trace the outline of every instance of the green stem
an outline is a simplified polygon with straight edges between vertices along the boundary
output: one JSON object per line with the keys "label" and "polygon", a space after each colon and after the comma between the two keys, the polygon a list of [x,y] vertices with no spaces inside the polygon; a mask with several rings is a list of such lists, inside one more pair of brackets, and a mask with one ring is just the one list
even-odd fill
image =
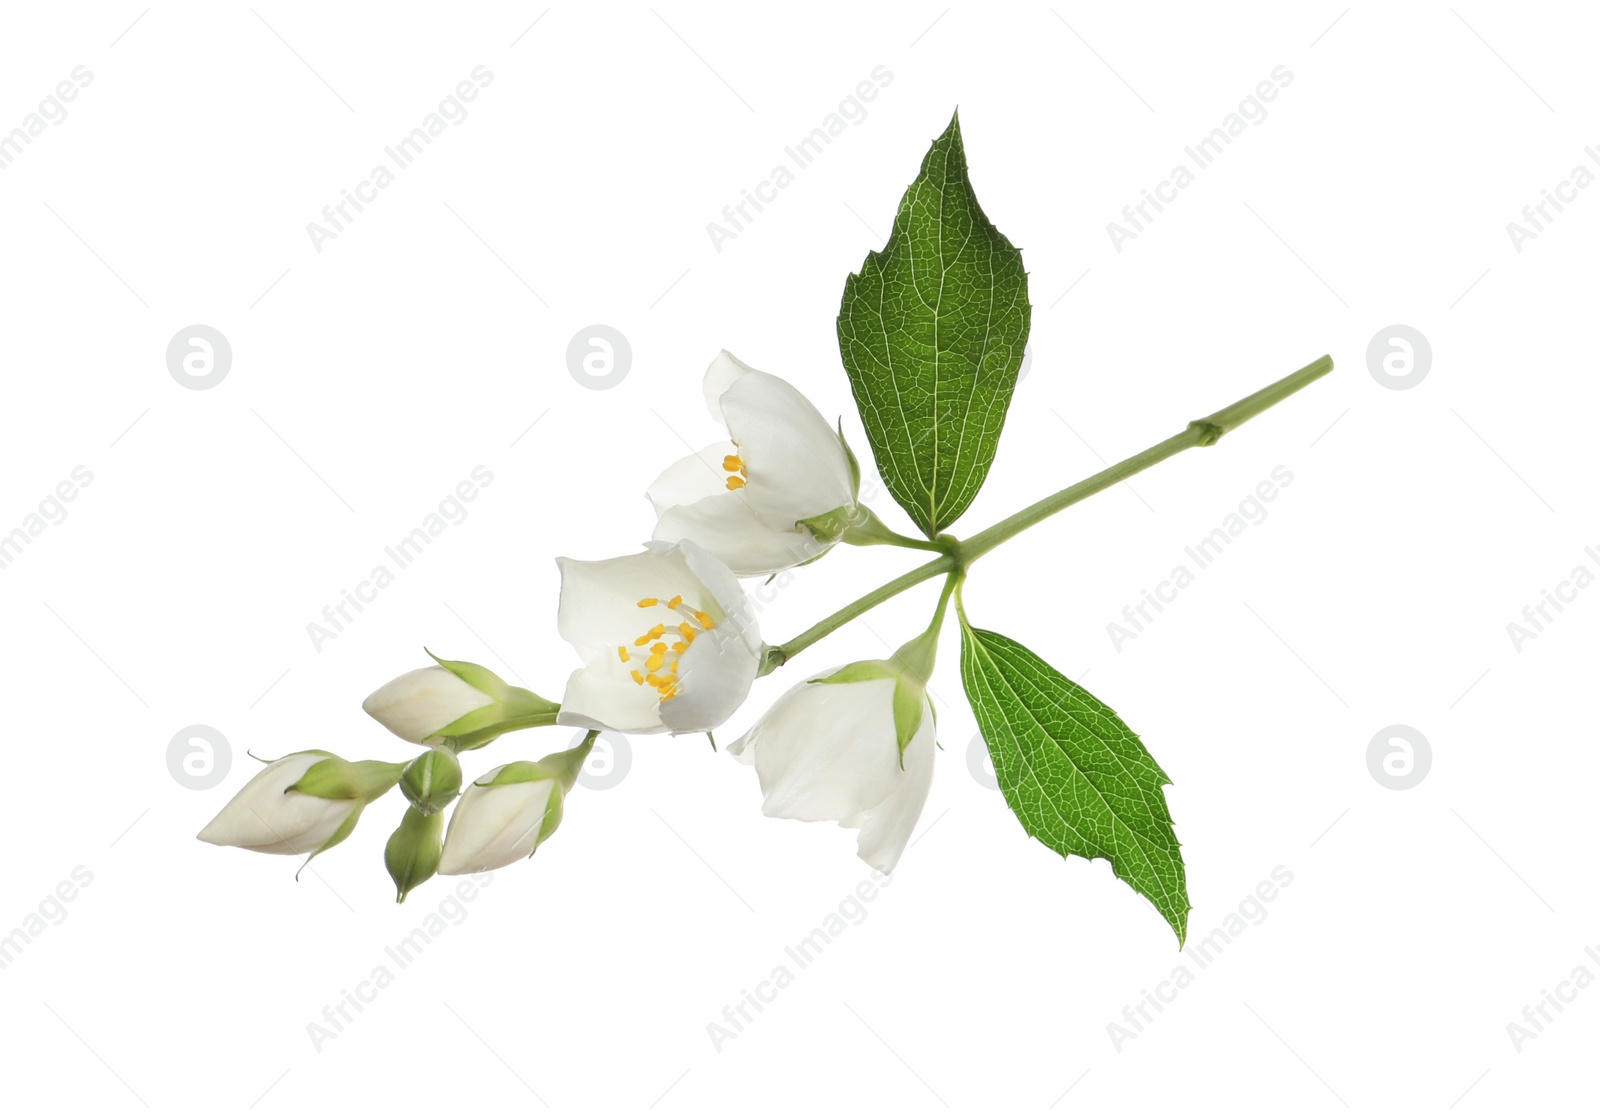
{"label": "green stem", "polygon": [[[948,540],[945,554],[869,592],[783,644],[768,649],[761,673],[768,673],[814,643],[883,602],[924,581],[945,574],[963,574],[974,560],[1011,538],[1056,513],[1185,450],[1214,444],[1225,434],[1332,371],[1333,359],[1328,355],[1205,418],[1191,422],[1183,431],[1090,477],[1045,498],[962,541]],[[940,616],[958,579],[953,577],[939,603]]]}
{"label": "green stem", "polygon": [[803,650],[877,605],[920,583],[938,576],[954,572],[958,566],[952,554],[945,554],[900,576],[857,599],[782,645],[768,647],[761,674],[769,673]]}
{"label": "green stem", "polygon": [[956,551],[964,567],[1003,542],[1052,515],[1191,447],[1212,445],[1226,433],[1292,395],[1332,370],[1332,357],[1325,355],[1307,366],[1205,418],[1193,421],[1181,432],[1090,477],[1041,500],[963,541]]}

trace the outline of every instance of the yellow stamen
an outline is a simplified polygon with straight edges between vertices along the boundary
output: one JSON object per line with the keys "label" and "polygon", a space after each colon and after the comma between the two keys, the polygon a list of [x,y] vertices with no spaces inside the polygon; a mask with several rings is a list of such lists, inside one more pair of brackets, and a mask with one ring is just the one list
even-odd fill
{"label": "yellow stamen", "polygon": [[667,607],[670,609],[676,610],[682,602],[683,599],[681,595],[673,597],[668,603]]}
{"label": "yellow stamen", "polygon": [[696,637],[696,631],[687,623],[680,623],[678,630],[683,639],[687,643],[692,643]]}
{"label": "yellow stamen", "polygon": [[736,455],[729,455],[724,457],[723,466],[726,472],[735,473],[743,472],[744,468],[744,464],[740,456]]}
{"label": "yellow stamen", "polygon": [[618,649],[620,661],[625,663],[630,661],[630,656],[625,646],[619,645]]}
{"label": "yellow stamen", "polygon": [[646,608],[653,607],[659,603],[657,598],[652,597],[648,597],[638,601],[637,606],[641,608]]}
{"label": "yellow stamen", "polygon": [[646,664],[646,670],[652,672],[659,670],[665,660],[665,655],[661,653],[656,653],[651,655]]}
{"label": "yellow stamen", "polygon": [[716,626],[715,622],[711,616],[704,612],[697,610],[692,613],[703,629],[711,629]]}
{"label": "yellow stamen", "polygon": [[639,670],[635,669],[631,671],[631,675],[636,684],[643,685],[645,681],[644,677]]}
{"label": "yellow stamen", "polygon": [[741,489],[746,486],[746,481],[742,477],[735,475],[730,475],[726,480],[726,486],[728,490],[735,491]]}
{"label": "yellow stamen", "polygon": [[679,641],[674,643],[672,646],[672,650],[676,653],[681,654],[688,650],[689,644],[686,642]]}

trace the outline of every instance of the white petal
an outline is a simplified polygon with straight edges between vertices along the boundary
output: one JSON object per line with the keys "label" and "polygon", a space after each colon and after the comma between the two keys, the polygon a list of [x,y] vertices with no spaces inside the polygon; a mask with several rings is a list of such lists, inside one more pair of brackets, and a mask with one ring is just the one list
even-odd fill
{"label": "white petal", "polygon": [[903,782],[905,773],[900,770],[893,717],[892,699],[895,682],[890,678],[848,683],[803,682],[784,695],[735,747],[752,750],[765,799],[763,810],[769,816],[811,821],[842,821],[864,814],[889,798]]}
{"label": "white petal", "polygon": [[[551,780],[540,779],[528,782],[494,786],[481,786],[476,782],[466,789],[452,814],[438,870],[441,875],[457,875],[497,869],[527,858],[535,851],[553,787]],[[487,781],[503,769],[503,765],[487,774],[480,782]]]}
{"label": "white petal", "polygon": [[636,602],[647,597],[666,599],[679,594],[692,603],[704,595],[702,586],[681,558],[670,547],[659,546],[642,553],[597,561],[583,561],[566,558],[556,559],[562,576],[557,626],[562,637],[587,655],[632,639],[650,627]]}
{"label": "white petal", "polygon": [[363,702],[363,709],[396,735],[413,743],[424,743],[438,731],[466,714],[493,702],[493,698],[465,682],[444,667],[435,665],[411,671],[382,686]]}
{"label": "white petal", "polygon": [[679,684],[676,696],[660,704],[659,718],[672,733],[707,732],[718,727],[742,705],[757,674],[760,661],[759,653],[752,653],[739,629],[729,624],[703,632],[679,660]]}
{"label": "white petal", "polygon": [[722,411],[748,473],[746,492],[759,516],[772,527],[786,529],[798,522],[854,503],[849,463],[837,433],[803,394],[781,378],[752,370],[733,383],[721,396]]}
{"label": "white petal", "polygon": [[678,505],[691,504],[708,496],[729,492],[725,481],[730,474],[722,467],[726,457],[737,454],[737,447],[727,441],[717,443],[693,455],[681,459],[665,470],[647,490],[646,494],[658,516]]}
{"label": "white petal", "polygon": [[715,493],[694,502],[670,508],[661,514],[654,535],[655,540],[670,542],[690,539],[713,554],[739,576],[762,576],[787,569],[808,561],[829,548],[804,528],[774,529],[756,515],[754,507],[744,490]]}
{"label": "white petal", "polygon": [[252,778],[199,834],[199,839],[216,845],[233,846],[266,853],[295,855],[317,851],[331,837],[360,803],[354,800],[331,800],[298,793],[284,794],[285,790],[299,780],[311,766],[329,757],[313,753],[297,753],[274,761]]}
{"label": "white petal", "polygon": [[742,376],[757,371],[745,364],[726,350],[722,350],[708,367],[703,380],[703,390],[708,409],[714,419],[725,426],[727,425],[721,402],[722,397]]}
{"label": "white petal", "polygon": [[858,854],[866,863],[886,874],[892,872],[906,846],[921,814],[931,785],[934,762],[936,729],[932,707],[925,703],[922,723],[904,751],[905,769],[894,792],[880,804],[864,812],[861,817],[847,820],[840,824],[860,827]]}
{"label": "white petal", "polygon": [[569,678],[557,720],[559,724],[587,728],[608,728],[619,732],[647,734],[665,731],[656,691],[651,687],[637,685],[629,675],[612,671],[610,663],[617,660],[613,650],[609,655],[573,673]]}
{"label": "white petal", "polygon": [[674,549],[688,572],[711,594],[712,603],[701,607],[717,619],[719,628],[735,627],[746,648],[760,658],[763,648],[754,606],[733,572],[717,557],[690,539],[681,541]]}

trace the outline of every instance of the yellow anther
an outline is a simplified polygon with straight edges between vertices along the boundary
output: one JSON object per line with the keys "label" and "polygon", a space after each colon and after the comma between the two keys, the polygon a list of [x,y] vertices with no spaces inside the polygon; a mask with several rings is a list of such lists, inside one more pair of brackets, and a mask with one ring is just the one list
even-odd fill
{"label": "yellow anther", "polygon": [[697,610],[692,613],[703,629],[711,629],[715,627],[715,622],[711,616],[704,612]]}
{"label": "yellow anther", "polygon": [[648,633],[634,640],[634,647],[642,647],[652,642],[655,637]]}
{"label": "yellow anther", "polygon": [[644,677],[640,671],[636,669],[631,671],[631,675],[636,684],[643,685],[645,681]]}
{"label": "yellow anther", "polygon": [[657,653],[651,655],[646,664],[646,670],[652,672],[658,670],[662,666],[665,661],[665,655],[661,653]]}
{"label": "yellow anther", "polygon": [[630,656],[625,645],[619,645],[618,650],[620,661],[625,663],[630,661]]}
{"label": "yellow anther", "polygon": [[673,597],[668,603],[667,607],[670,609],[676,610],[682,602],[683,599],[681,595]]}
{"label": "yellow anther", "polygon": [[637,606],[641,608],[647,608],[656,606],[659,603],[657,598],[652,597],[648,597],[638,601]]}
{"label": "yellow anther", "polygon": [[688,650],[689,644],[686,642],[680,641],[674,643],[672,646],[672,650],[679,655]]}
{"label": "yellow anther", "polygon": [[746,481],[741,476],[735,475],[730,475],[726,480],[726,486],[728,490],[735,491],[745,487]]}
{"label": "yellow anther", "polygon": [[744,470],[744,464],[740,456],[736,455],[729,455],[724,457],[723,466],[726,472],[735,473],[742,473]]}
{"label": "yellow anther", "polygon": [[665,655],[667,648],[665,643],[659,642],[651,646],[650,650],[653,655]]}
{"label": "yellow anther", "polygon": [[679,623],[678,630],[683,639],[687,643],[692,643],[696,636],[696,631],[687,623]]}

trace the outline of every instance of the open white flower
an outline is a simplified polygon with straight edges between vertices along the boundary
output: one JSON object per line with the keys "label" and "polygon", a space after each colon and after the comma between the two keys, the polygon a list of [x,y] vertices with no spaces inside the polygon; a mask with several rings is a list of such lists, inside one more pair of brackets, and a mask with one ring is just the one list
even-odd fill
{"label": "open white flower", "polygon": [[852,457],[843,440],[805,396],[782,378],[754,370],[723,350],[707,369],[703,388],[712,416],[727,427],[731,441],[718,443],[669,467],[650,487],[647,494],[659,517],[654,539],[668,543],[690,538],[717,556],[740,576],[767,575],[807,562],[829,549],[833,542],[819,538],[800,521],[855,508],[859,477]]}
{"label": "open white flower", "polygon": [[558,621],[559,633],[578,650],[586,664],[569,678],[557,723],[626,733],[707,732],[719,726],[743,701],[758,671],[764,650],[752,607],[733,573],[722,562],[690,540],[671,545],[651,541],[643,553],[599,561],[557,560],[562,576]]}
{"label": "open white flower", "polygon": [[[264,853],[295,855],[319,852],[340,842],[351,832],[365,800],[352,792],[349,797],[327,797],[294,789],[318,763],[332,759],[336,765],[351,766],[323,751],[307,751],[288,755],[271,763],[250,780],[198,835],[200,840],[217,845],[233,846]],[[318,777],[316,789],[326,791],[326,779]],[[394,765],[394,778],[398,777],[399,765]]]}
{"label": "open white flower", "polygon": [[931,785],[936,731],[933,711],[922,685],[891,661],[854,664],[815,676],[786,692],[746,734],[729,746],[727,752],[756,767],[764,797],[763,811],[767,816],[808,821],[834,820],[844,827],[859,829],[858,854],[870,865],[887,874],[895,867],[919,818]]}

